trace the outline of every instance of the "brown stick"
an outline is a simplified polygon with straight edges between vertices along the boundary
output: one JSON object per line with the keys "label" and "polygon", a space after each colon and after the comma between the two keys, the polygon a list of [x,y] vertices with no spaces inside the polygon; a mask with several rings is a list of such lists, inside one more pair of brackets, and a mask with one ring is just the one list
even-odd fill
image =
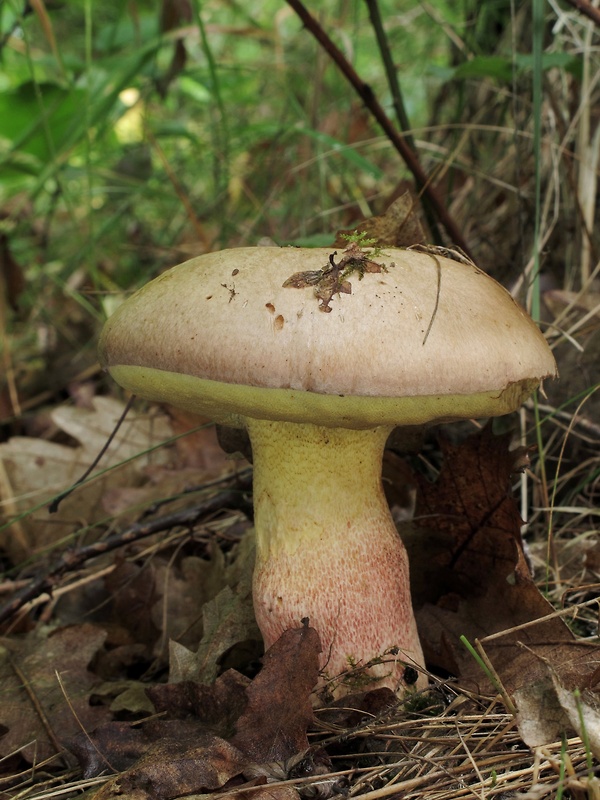
{"label": "brown stick", "polygon": [[413,175],[419,189],[426,195],[432,208],[454,244],[458,246],[470,257],[469,249],[458,227],[446,209],[413,151],[398,133],[395,127],[375,97],[370,87],[360,77],[339,49],[328,36],[318,22],[305,7],[300,0],[286,0],[302,21],[305,26],[326,51],[361,98]]}
{"label": "brown stick", "polygon": [[600,26],[600,9],[595,7],[587,0],[565,0],[571,5],[594,22],[596,25]]}
{"label": "brown stick", "polygon": [[45,593],[51,594],[53,589],[62,577],[83,565],[86,561],[154,534],[176,527],[192,527],[208,514],[224,510],[239,510],[251,517],[253,508],[244,496],[244,492],[250,489],[250,476],[238,476],[238,488],[225,490],[192,508],[179,511],[147,522],[134,524],[124,531],[98,542],[64,553],[55,565],[45,574],[33,579],[18,591],[13,598],[0,608],[0,624],[10,619],[29,602]]}

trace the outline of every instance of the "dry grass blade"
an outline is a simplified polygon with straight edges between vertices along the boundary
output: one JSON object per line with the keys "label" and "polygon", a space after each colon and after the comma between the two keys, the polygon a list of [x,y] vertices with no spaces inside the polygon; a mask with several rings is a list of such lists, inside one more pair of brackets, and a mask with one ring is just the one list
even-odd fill
{"label": "dry grass blade", "polygon": [[[518,795],[521,800],[556,796],[558,791],[587,792],[590,781],[585,749],[580,739],[571,739],[538,748],[533,752],[522,744],[513,717],[501,711],[494,702],[478,712],[470,699],[459,695],[446,712],[439,717],[397,721],[392,718],[382,725],[374,723],[356,737],[355,766],[315,777],[269,782],[269,789],[273,791],[281,787],[296,787],[306,796],[319,796],[319,786],[326,790],[343,776],[349,780],[349,796],[369,800],[399,796],[406,800],[458,800],[464,798],[504,798]],[[105,779],[55,782],[40,791],[27,790],[16,796],[32,800],[76,796],[83,788],[101,784]],[[249,786],[219,793],[220,797],[249,796],[257,789]],[[361,767],[360,761],[371,761],[371,765]],[[460,711],[464,704],[470,711]]]}
{"label": "dry grass blade", "polygon": [[[400,759],[387,765],[385,769],[377,767],[363,773],[352,788],[351,796],[359,796],[365,800],[374,800],[400,793],[406,798],[426,798],[433,800],[453,800],[464,797],[486,798],[516,792],[540,791],[542,786],[547,793],[556,792],[558,785],[561,742],[544,749],[545,757],[537,764],[528,748],[524,747],[517,732],[513,718],[506,714],[491,711],[481,714],[470,714],[456,720],[450,719],[421,720],[415,738],[397,731],[379,733],[386,742],[386,751],[397,749],[403,753]],[[569,747],[569,756],[574,769],[574,782],[585,783],[587,762],[584,748],[579,740],[572,740]],[[379,785],[370,789],[374,782]]]}

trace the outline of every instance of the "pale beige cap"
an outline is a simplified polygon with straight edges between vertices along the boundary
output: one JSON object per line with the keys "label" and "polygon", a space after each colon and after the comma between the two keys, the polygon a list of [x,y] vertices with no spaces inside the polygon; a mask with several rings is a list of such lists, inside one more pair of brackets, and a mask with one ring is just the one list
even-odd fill
{"label": "pale beige cap", "polygon": [[105,325],[100,342],[100,361],[121,385],[147,398],[189,408],[228,423],[243,424],[243,416],[362,428],[374,425],[417,424],[436,420],[499,415],[516,409],[544,378],[556,375],[556,364],[546,341],[530,317],[497,282],[471,264],[409,250],[386,248],[373,259],[388,271],[349,275],[351,293],[335,294],[324,314],[311,284],[303,288],[283,287],[284,282],[297,272],[317,273],[328,268],[333,249],[268,248],[234,248],[197,257],[164,273],[124,302]]}

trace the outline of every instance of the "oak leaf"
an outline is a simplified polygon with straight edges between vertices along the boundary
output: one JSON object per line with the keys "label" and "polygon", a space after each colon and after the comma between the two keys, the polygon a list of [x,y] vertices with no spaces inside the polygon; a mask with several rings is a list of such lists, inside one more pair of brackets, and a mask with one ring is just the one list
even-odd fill
{"label": "oak leaf", "polygon": [[509,436],[494,436],[490,425],[458,446],[443,441],[444,463],[436,484],[427,484],[420,479],[414,523],[404,533],[411,560],[412,581],[419,629],[428,663],[458,676],[461,682],[478,691],[498,691],[460,640],[463,636],[472,644],[479,640],[505,691],[511,695],[525,684],[532,683],[544,676],[543,658],[557,665],[578,664],[582,675],[586,674],[597,657],[594,650],[577,642],[561,618],[552,616],[554,610],[536,587],[525,558],[520,531],[522,525],[516,502],[510,492],[511,474],[524,464],[527,454],[521,449],[509,451]]}

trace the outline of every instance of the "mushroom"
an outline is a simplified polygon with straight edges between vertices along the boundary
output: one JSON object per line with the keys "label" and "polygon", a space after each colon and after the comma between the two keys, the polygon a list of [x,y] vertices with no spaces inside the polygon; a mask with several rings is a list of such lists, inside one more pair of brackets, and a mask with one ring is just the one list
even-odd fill
{"label": "mushroom", "polygon": [[399,693],[426,685],[424,663],[411,604],[407,557],[381,489],[381,466],[385,442],[394,427],[507,414],[517,408],[557,368],[547,343],[535,324],[504,288],[472,264],[424,252],[386,248],[381,253],[365,251],[355,244],[339,255],[327,249],[241,248],[206,254],[168,270],[125,301],[104,326],[99,347],[101,363],[121,386],[140,396],[206,415],[218,422],[248,429],[253,451],[256,561],[253,583],[253,605],[266,649],[287,629],[307,618],[321,637],[322,684],[336,697],[363,687],[387,686]]}

